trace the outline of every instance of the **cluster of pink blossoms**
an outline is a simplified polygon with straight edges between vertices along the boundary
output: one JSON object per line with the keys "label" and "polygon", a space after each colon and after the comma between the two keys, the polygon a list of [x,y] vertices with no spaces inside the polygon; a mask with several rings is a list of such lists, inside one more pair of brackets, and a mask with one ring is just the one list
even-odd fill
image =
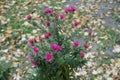
{"label": "cluster of pink blossoms", "polygon": [[[74,41],[73,44],[74,47],[76,47],[80,46],[80,42],[78,41]],[[88,44],[84,44],[84,48],[87,49],[89,48],[89,45]],[[80,55],[82,58],[86,55],[85,54],[84,52],[81,52]]]}
{"label": "cluster of pink blossoms", "polygon": [[[66,18],[65,14],[60,14],[60,15],[53,13],[53,10],[49,8],[47,8],[44,10],[44,14],[49,15],[53,15],[57,21],[58,19],[63,20]],[[31,39],[27,42],[29,42],[29,45],[33,47],[33,54],[37,57],[39,53],[39,52],[38,48],[34,47],[34,43],[36,42],[36,38],[32,39]],[[62,50],[62,46],[58,45],[54,43],[51,43],[50,46],[52,50],[52,51],[57,52],[61,51]],[[52,53],[48,52],[44,55],[46,56],[44,58],[47,62],[51,62],[52,61],[54,57]],[[66,10],[63,10],[67,13],[74,13],[72,12],[76,11],[76,7],[75,6],[71,6],[64,9]],[[31,61],[32,63],[32,67],[37,67],[38,65],[38,61],[36,60],[31,60],[31,56],[29,54],[27,57],[28,61]],[[52,34],[53,33],[49,32],[44,34],[44,38],[40,37],[39,40],[40,41],[42,42],[44,40],[42,39],[49,38]],[[78,41],[74,41],[73,44],[74,47],[76,47],[80,46],[80,42]],[[49,27],[51,25],[50,21],[46,21],[45,26]],[[32,16],[31,15],[27,15],[26,18],[27,20],[31,20],[32,18]],[[74,21],[73,24],[75,26],[77,26],[79,23],[80,22]],[[82,59],[85,55],[85,54],[83,51],[81,54],[80,52],[80,57],[82,57]],[[89,46],[86,44],[84,44],[84,47],[86,50]],[[40,19],[40,23],[41,22],[45,19],[41,17]],[[89,35],[93,34],[92,33],[92,31],[89,31]]]}
{"label": "cluster of pink blossoms", "polygon": [[62,46],[58,45],[54,43],[51,43],[50,45],[51,49],[55,52],[61,51],[62,50]]}
{"label": "cluster of pink blossoms", "polygon": [[47,8],[44,10],[44,14],[52,15],[53,14],[53,10],[49,8]]}
{"label": "cluster of pink blossoms", "polygon": [[70,6],[64,9],[66,10],[63,10],[67,13],[71,13],[75,11],[76,11],[76,7],[74,6]]}
{"label": "cluster of pink blossoms", "polygon": [[[54,44],[56,43],[51,43],[50,46],[54,52],[57,52],[62,50],[62,47],[58,45]],[[47,62],[51,62],[52,61],[54,57],[53,58],[53,54],[48,52],[47,54],[46,52],[45,59]]]}

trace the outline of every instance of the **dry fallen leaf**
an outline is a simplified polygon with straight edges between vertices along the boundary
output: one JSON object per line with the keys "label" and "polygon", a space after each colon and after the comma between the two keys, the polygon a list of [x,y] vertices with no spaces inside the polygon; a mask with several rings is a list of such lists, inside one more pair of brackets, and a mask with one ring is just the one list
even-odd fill
{"label": "dry fallen leaf", "polygon": [[6,39],[6,37],[5,37],[1,39],[0,42],[1,43],[5,41]]}
{"label": "dry fallen leaf", "polygon": [[14,31],[11,29],[6,31],[9,35],[10,34]]}

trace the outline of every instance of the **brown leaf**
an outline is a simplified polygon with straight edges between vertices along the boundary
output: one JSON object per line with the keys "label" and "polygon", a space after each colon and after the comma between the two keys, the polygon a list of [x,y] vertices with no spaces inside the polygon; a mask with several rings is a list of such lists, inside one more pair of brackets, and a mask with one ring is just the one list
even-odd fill
{"label": "brown leaf", "polygon": [[1,43],[5,41],[6,39],[6,37],[5,37],[1,39],[0,42]]}

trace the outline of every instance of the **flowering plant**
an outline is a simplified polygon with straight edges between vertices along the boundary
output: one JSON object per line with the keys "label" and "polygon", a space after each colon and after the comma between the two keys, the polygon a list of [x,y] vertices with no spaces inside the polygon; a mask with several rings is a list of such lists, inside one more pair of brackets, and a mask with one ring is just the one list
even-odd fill
{"label": "flowering plant", "polygon": [[[79,29],[78,25],[81,24],[77,21],[75,19],[73,16],[76,10],[76,8],[75,6],[72,6],[65,8],[64,12],[60,14],[56,14],[58,13],[49,8],[46,8],[41,15],[42,16],[40,19],[40,26],[38,25],[36,25],[40,27],[42,35],[44,32],[44,35],[39,36],[39,39],[35,37],[31,39],[29,39],[28,44],[28,54],[27,58],[32,64],[32,68],[33,66],[36,70],[37,75],[35,80],[68,80],[70,79],[70,75],[73,75],[74,70],[78,67],[82,67],[86,62],[87,60],[84,58],[85,54],[85,49],[89,47],[86,43],[83,47],[81,44],[79,40],[81,34],[79,33]],[[31,20],[32,18],[33,17],[29,15],[26,19]]]}

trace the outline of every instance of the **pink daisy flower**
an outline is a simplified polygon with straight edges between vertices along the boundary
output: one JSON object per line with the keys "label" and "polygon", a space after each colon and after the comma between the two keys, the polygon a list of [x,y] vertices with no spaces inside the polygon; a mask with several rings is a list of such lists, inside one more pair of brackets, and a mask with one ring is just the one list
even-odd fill
{"label": "pink daisy flower", "polygon": [[80,45],[79,41],[74,41],[73,44],[74,47],[78,47]]}
{"label": "pink daisy flower", "polygon": [[44,35],[45,38],[49,38],[52,34],[53,33],[49,32]]}
{"label": "pink daisy flower", "polygon": [[49,15],[53,14],[53,10],[49,8],[47,8],[44,10],[44,14],[48,14]]}
{"label": "pink daisy flower", "polygon": [[64,14],[60,14],[60,19],[63,20],[65,19],[65,15]]}
{"label": "pink daisy flower", "polygon": [[75,21],[73,22],[74,26],[78,26],[79,24],[79,22]]}
{"label": "pink daisy flower", "polygon": [[70,6],[72,12],[76,11],[76,7],[74,6]]}
{"label": "pink daisy flower", "polygon": [[50,26],[50,21],[47,21],[45,24],[47,27]]}
{"label": "pink daisy flower", "polygon": [[51,53],[46,53],[45,58],[46,61],[51,62],[53,59],[53,54]]}
{"label": "pink daisy flower", "polygon": [[76,7],[74,6],[70,6],[64,9],[66,10],[63,10],[67,13],[70,13],[76,11]]}
{"label": "pink daisy flower", "polygon": [[51,47],[53,51],[57,52],[62,50],[62,47],[59,45],[54,44],[56,43],[51,43],[50,46]]}
{"label": "pink daisy flower", "polygon": [[33,52],[36,57],[37,55],[38,57],[38,50],[35,46],[33,49]]}
{"label": "pink daisy flower", "polygon": [[85,53],[83,51],[81,54],[80,52],[80,57],[82,57],[82,59],[85,55]]}
{"label": "pink daisy flower", "polygon": [[88,44],[84,44],[84,48],[86,49],[90,47],[89,46]]}
{"label": "pink daisy flower", "polygon": [[27,15],[26,18],[26,20],[31,20],[32,18],[32,16],[31,15]]}
{"label": "pink daisy flower", "polygon": [[71,12],[71,8],[70,7],[66,7],[68,8],[64,8],[66,9],[64,10],[66,13],[70,13]]}

